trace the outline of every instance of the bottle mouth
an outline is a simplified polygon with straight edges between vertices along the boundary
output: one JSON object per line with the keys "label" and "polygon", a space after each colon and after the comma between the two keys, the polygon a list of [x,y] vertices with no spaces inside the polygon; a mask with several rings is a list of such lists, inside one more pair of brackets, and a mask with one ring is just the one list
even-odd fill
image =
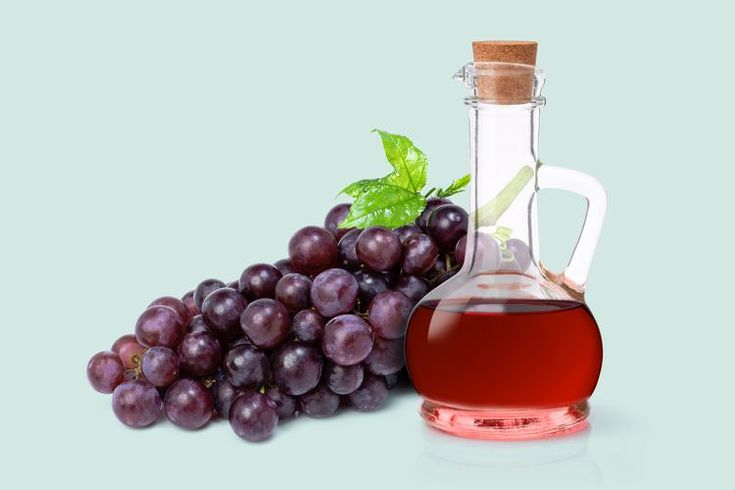
{"label": "bottle mouth", "polygon": [[461,67],[454,75],[454,79],[462,82],[469,89],[469,94],[465,100],[468,105],[476,106],[480,105],[503,106],[519,106],[542,107],[545,103],[545,98],[540,94],[544,84],[545,79],[543,70],[533,65],[503,62],[470,62]]}

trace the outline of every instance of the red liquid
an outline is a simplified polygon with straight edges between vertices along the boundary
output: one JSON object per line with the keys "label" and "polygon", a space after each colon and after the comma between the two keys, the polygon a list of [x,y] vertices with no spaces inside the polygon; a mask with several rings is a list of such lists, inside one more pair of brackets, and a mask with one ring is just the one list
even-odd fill
{"label": "red liquid", "polygon": [[563,407],[589,398],[598,382],[602,359],[602,342],[596,322],[584,304],[572,301],[538,300],[481,300],[468,303],[444,300],[438,309],[436,301],[421,304],[411,316],[406,338],[406,356],[410,377],[417,390],[426,400],[440,405],[462,409]]}

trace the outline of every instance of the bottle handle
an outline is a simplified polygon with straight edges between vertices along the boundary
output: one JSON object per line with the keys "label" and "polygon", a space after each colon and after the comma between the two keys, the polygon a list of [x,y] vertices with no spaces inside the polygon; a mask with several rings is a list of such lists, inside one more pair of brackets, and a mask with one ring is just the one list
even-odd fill
{"label": "bottle handle", "polygon": [[544,271],[552,280],[582,299],[593,256],[599,240],[607,206],[607,196],[605,190],[596,178],[575,170],[543,164],[539,164],[537,172],[537,189],[556,189],[568,191],[584,197],[587,202],[587,211],[579,237],[569,262],[563,272],[556,274],[544,269]]}

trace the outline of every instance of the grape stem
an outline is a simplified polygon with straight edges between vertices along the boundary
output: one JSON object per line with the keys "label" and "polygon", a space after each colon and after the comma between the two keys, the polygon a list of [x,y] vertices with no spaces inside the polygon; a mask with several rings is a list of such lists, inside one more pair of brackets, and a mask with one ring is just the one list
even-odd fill
{"label": "grape stem", "polygon": [[522,167],[505,187],[492,199],[480,207],[473,217],[479,226],[494,226],[501,217],[528,183],[534,175],[534,170],[528,165]]}

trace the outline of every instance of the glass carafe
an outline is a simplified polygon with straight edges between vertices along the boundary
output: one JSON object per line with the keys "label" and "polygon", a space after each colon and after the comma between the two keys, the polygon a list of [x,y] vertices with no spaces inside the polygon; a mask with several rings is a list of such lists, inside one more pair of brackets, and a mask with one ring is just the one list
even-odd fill
{"label": "glass carafe", "polygon": [[[602,359],[602,344],[597,324],[584,301],[585,284],[606,209],[606,194],[597,180],[580,172],[539,163],[538,157],[539,112],[546,102],[540,94],[544,79],[542,71],[528,65],[490,62],[465,65],[456,75],[471,91],[465,102],[469,109],[472,181],[469,220],[463,265],[455,276],[436,288],[418,304],[411,315],[406,338],[407,365],[413,384],[424,400],[420,414],[432,426],[457,435],[496,439],[515,439],[545,437],[584,428],[589,411],[588,401],[598,381]],[[546,188],[562,189],[582,195],[588,202],[586,217],[574,251],[565,270],[557,274],[545,269],[540,261],[537,221],[537,191]],[[499,102],[478,97],[479,83],[502,85],[525,71],[533,82],[532,97],[518,103]]]}

